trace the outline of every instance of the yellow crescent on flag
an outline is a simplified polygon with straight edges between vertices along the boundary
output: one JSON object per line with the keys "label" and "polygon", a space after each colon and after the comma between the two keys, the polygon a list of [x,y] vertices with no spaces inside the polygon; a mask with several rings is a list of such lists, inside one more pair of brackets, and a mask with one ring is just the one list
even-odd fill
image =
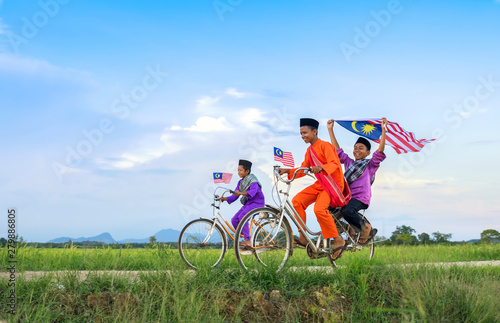
{"label": "yellow crescent on flag", "polygon": [[351,126],[353,129],[354,130],[357,132],[359,132],[359,130],[357,130],[355,126],[356,126],[357,121],[353,121],[351,125]]}

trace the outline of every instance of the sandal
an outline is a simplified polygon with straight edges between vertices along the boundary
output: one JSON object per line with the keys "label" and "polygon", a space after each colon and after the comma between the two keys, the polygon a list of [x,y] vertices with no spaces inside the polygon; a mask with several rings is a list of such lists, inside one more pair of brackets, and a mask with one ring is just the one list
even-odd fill
{"label": "sandal", "polygon": [[375,228],[370,231],[369,236],[365,238],[361,237],[359,239],[366,240],[365,242],[359,242],[359,240],[358,240],[358,244],[362,246],[364,246],[368,244],[375,236],[377,234],[378,230]]}
{"label": "sandal", "polygon": [[294,243],[293,247],[306,248],[307,244],[305,244],[301,243],[299,239],[294,239]]}
{"label": "sandal", "polygon": [[[344,252],[347,247],[347,243],[346,242],[343,246],[335,248],[332,251],[332,261],[334,261],[342,257],[342,256]],[[342,250],[341,251],[337,257],[333,258],[333,254],[335,254],[338,250]]]}
{"label": "sandal", "polygon": [[240,242],[239,248],[243,250],[253,250],[254,248],[250,245],[248,243],[242,242],[241,244]]}

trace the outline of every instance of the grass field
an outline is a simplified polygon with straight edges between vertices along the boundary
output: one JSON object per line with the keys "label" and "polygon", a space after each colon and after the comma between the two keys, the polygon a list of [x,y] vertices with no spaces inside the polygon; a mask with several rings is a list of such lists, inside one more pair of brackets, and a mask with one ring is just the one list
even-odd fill
{"label": "grass field", "polygon": [[[18,271],[31,270],[43,271],[62,270],[162,270],[183,269],[187,268],[179,256],[178,249],[167,247],[159,247],[148,249],[117,249],[107,248],[81,249],[74,247],[70,247],[62,249],[50,249],[27,247],[17,250]],[[466,244],[456,245],[397,246],[376,247],[375,255],[372,261],[373,265],[401,264],[435,262],[478,261],[485,260],[500,260],[500,244],[482,244],[484,245]],[[326,258],[312,260],[307,257],[304,250],[296,249],[286,266],[330,266]],[[338,261],[338,265],[347,266],[362,261],[368,256],[364,251],[353,253],[347,253]],[[229,249],[219,267],[224,268],[237,268],[238,266],[233,250]],[[0,249],[0,268],[7,268],[7,249]]]}
{"label": "grass field", "polygon": [[[67,274],[57,279],[50,275],[28,281],[20,275],[16,280],[17,312],[16,317],[6,313],[7,280],[1,279],[0,287],[0,319],[18,322],[255,322],[305,322],[340,321],[355,322],[500,322],[500,267],[466,267],[452,266],[448,268],[425,266],[415,267],[387,266],[391,264],[491,260],[500,260],[500,245],[447,245],[404,247],[377,247],[373,261],[368,261],[363,253],[347,254],[338,262],[344,267],[328,272],[324,271],[290,270],[291,267],[312,266],[329,266],[327,259],[309,260],[303,250],[296,250],[284,270],[278,273],[264,269],[257,271],[244,271],[240,269],[231,249],[218,269],[200,270],[193,275],[182,262],[176,249],[163,248],[145,249],[50,249],[18,248],[16,271],[20,272],[31,270],[43,271],[70,270]],[[75,270],[153,270],[136,280],[110,274],[101,275],[91,274],[84,280],[78,280]],[[5,249],[0,251],[1,268],[7,268],[7,254]]]}

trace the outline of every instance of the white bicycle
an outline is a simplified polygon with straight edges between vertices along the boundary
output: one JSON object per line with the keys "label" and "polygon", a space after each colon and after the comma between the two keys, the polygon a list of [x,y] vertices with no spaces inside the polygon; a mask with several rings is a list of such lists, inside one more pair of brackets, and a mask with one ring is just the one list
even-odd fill
{"label": "white bicycle", "polygon": [[[301,167],[296,170],[290,180],[282,178],[278,170],[279,166],[274,166],[275,191],[282,195],[279,208],[268,205],[252,210],[244,216],[237,228],[235,236],[240,237],[244,223],[251,221],[250,234],[252,246],[248,248],[240,243],[244,240],[236,239],[234,244],[235,254],[240,265],[245,269],[263,266],[269,267],[277,271],[281,270],[293,253],[292,243],[293,239],[293,232],[289,222],[293,222],[307,241],[306,252],[309,258],[316,259],[327,257],[334,268],[336,264],[332,257],[333,248],[329,239],[323,239],[322,232],[312,232],[302,220],[293,206],[289,196],[291,185],[300,170],[309,175],[310,168]],[[333,210],[329,210],[335,221],[339,234],[347,241],[346,251],[354,252],[369,249],[368,256],[370,260],[373,256],[375,246],[372,239],[365,247],[358,243],[359,234],[349,235],[349,224],[342,219],[339,208]],[[278,181],[287,184],[287,189],[283,191],[278,189]],[[248,256],[248,250],[253,256]],[[314,241],[310,236],[315,237]]]}

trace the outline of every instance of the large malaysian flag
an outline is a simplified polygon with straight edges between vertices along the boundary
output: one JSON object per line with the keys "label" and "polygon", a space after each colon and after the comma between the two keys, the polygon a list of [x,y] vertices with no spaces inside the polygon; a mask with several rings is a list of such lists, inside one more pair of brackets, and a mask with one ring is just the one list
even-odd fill
{"label": "large malaysian flag", "polygon": [[[403,129],[398,123],[389,121],[387,123],[386,141],[386,145],[393,147],[398,154],[412,152],[418,152],[428,143],[437,139],[417,139],[414,134]],[[382,133],[382,118],[377,119],[349,120],[334,120],[340,125],[350,131],[359,135],[367,138],[378,143],[380,142],[380,137]]]}

